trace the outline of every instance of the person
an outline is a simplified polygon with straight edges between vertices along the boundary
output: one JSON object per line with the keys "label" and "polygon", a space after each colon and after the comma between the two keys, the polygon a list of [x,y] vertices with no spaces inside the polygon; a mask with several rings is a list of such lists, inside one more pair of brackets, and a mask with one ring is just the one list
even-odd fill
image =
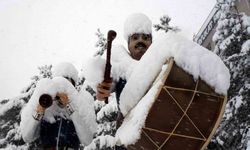
{"label": "person", "polygon": [[[152,23],[150,19],[145,15],[140,13],[136,14],[133,14],[129,16],[126,20],[124,24],[124,37],[128,44],[127,46],[130,53],[131,58],[135,59],[136,60],[140,60],[147,50],[152,43]],[[108,97],[110,96],[111,91],[110,91],[112,84],[107,82],[103,82],[98,85],[97,90],[97,99],[101,101],[103,101]],[[124,82],[127,82],[125,81],[120,78],[117,85],[116,86],[115,90],[118,96],[118,100],[119,102],[119,97],[122,90],[125,85]]]}
{"label": "person", "polygon": [[[90,95],[82,95],[78,94],[75,88],[78,75],[76,68],[70,63],[60,63],[54,68],[53,72],[53,79],[41,79],[36,88],[31,98],[27,104],[22,110],[21,115],[21,123],[20,121],[21,134],[24,141],[30,143],[37,139],[40,147],[47,150],[60,149],[79,149],[84,145],[88,145],[92,141],[93,135],[97,127],[95,120],[94,108],[90,101],[92,100]],[[49,95],[53,97],[53,104],[47,108],[37,101],[42,97],[48,99]],[[78,98],[85,97],[85,100],[80,99]],[[54,88],[56,84],[58,87],[58,89]]]}
{"label": "person", "polygon": [[[141,13],[137,13],[135,14],[131,14],[126,20],[124,24],[124,37],[127,42],[127,45],[130,56],[133,59],[139,61],[146,52],[152,43],[152,23],[150,19],[145,15]],[[98,100],[103,101],[108,97],[110,96],[110,95],[113,90],[116,94],[116,97],[118,105],[118,109],[119,109],[119,105],[120,95],[122,91],[126,84],[126,79],[122,78],[119,78],[118,81],[113,81],[113,85],[112,83],[103,82],[97,85],[97,94],[96,96]],[[122,121],[123,117],[121,113],[118,114],[117,123],[117,127],[119,127]],[[125,147],[121,146],[116,146],[115,149],[118,150],[122,150],[126,149]],[[111,90],[111,87],[115,87]]]}
{"label": "person", "polygon": [[[141,13],[136,13],[138,14],[133,14],[129,16],[126,20],[124,24],[124,37],[128,44],[127,46],[131,57],[132,58],[139,61],[141,58],[145,53],[152,43],[152,23],[150,19],[145,15]],[[112,83],[103,82],[99,84],[98,83],[97,91],[97,95],[96,95],[98,100],[103,101],[108,97],[110,96]],[[116,93],[117,99],[119,103],[119,97],[122,91],[122,90],[126,83],[126,80],[120,78],[115,86],[114,90]]]}

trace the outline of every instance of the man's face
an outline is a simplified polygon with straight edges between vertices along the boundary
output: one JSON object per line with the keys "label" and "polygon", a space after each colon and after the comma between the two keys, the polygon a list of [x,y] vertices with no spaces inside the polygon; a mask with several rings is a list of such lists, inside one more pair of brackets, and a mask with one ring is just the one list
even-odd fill
{"label": "man's face", "polygon": [[138,60],[140,60],[143,55],[147,50],[151,44],[152,42],[152,36],[149,34],[136,33],[129,37],[128,46],[128,48],[130,52],[132,58]]}

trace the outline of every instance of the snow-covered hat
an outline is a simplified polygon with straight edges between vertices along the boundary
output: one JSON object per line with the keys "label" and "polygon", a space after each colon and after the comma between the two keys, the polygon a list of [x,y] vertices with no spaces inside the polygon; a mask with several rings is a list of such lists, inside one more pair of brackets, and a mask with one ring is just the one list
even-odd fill
{"label": "snow-covered hat", "polygon": [[151,34],[152,32],[152,23],[150,19],[145,15],[141,13],[134,13],[136,14],[131,14],[126,20],[124,24],[124,37],[128,42],[129,37],[135,33],[140,33]]}
{"label": "snow-covered hat", "polygon": [[71,78],[73,79],[76,84],[78,77],[78,72],[74,66],[73,64],[67,62],[63,62],[58,64],[54,67],[53,68],[52,73],[53,77],[61,76]]}

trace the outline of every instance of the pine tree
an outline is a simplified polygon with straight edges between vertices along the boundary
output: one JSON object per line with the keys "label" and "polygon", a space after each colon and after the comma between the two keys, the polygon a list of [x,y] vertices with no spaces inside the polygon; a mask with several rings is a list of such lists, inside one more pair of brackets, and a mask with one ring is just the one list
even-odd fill
{"label": "pine tree", "polygon": [[105,38],[103,33],[101,33],[100,29],[97,29],[96,36],[98,37],[98,41],[96,43],[95,47],[99,48],[99,49],[94,56],[102,56],[104,52],[107,47],[107,39]]}
{"label": "pine tree", "polygon": [[118,112],[116,99],[114,97],[115,94],[109,98],[109,102],[110,103],[106,104],[97,100],[95,102],[95,108],[97,117],[98,129],[96,133],[95,132],[95,137],[92,142],[92,143],[85,148],[88,150],[113,150],[116,143],[112,142],[116,139],[114,138],[116,131],[116,120]]}
{"label": "pine tree", "polygon": [[7,147],[11,149],[16,149],[20,148],[21,149],[25,148],[32,147],[32,145],[25,144],[25,143],[22,139],[20,132],[20,125],[19,127],[20,119],[20,112],[23,106],[28,102],[34,91],[37,83],[40,79],[45,78],[51,78],[51,70],[52,66],[50,65],[44,65],[46,66],[38,67],[39,71],[39,75],[36,75],[31,78],[31,83],[27,87],[22,90],[20,95],[14,98],[4,100],[0,101],[0,148],[5,148]]}
{"label": "pine tree", "polygon": [[178,27],[174,26],[170,26],[169,24],[171,20],[171,18],[169,16],[165,15],[163,15],[160,19],[160,24],[155,24],[154,27],[156,31],[162,30],[166,32],[166,33],[170,30],[176,32],[180,31],[180,29]]}
{"label": "pine tree", "polygon": [[249,138],[250,132],[248,131],[250,126],[250,108],[249,110],[250,102],[250,17],[242,13],[233,12],[232,10],[235,4],[235,0],[221,0],[216,3],[220,9],[220,13],[217,27],[213,39],[216,45],[215,48],[215,53],[220,56],[229,69],[231,76],[230,83],[230,87],[228,93],[228,101],[222,123],[221,124],[211,143],[209,144],[208,149],[215,150],[215,149],[222,150],[239,150],[246,149]]}

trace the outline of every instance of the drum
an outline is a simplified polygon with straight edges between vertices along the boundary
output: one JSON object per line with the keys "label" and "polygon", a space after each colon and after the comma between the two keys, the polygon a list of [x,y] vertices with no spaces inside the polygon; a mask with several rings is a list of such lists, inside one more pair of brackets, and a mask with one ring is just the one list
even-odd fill
{"label": "drum", "polygon": [[141,133],[141,138],[133,145],[128,146],[128,150],[198,150],[206,148],[217,128],[221,120],[225,107],[227,99],[226,96],[217,94],[213,89],[200,79],[195,81],[192,75],[189,74],[175,64],[174,60],[170,59],[167,69],[164,74],[163,81],[164,85],[160,88],[153,104],[149,112]]}

